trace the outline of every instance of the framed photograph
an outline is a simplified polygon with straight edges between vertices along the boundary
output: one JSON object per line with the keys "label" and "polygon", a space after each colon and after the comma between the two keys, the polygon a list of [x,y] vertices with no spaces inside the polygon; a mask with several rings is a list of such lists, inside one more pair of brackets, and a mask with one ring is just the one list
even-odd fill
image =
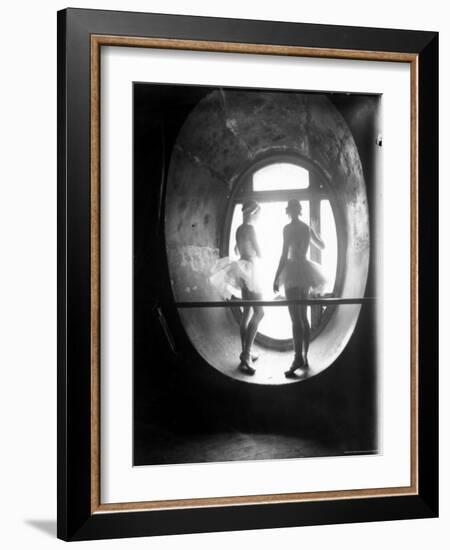
{"label": "framed photograph", "polygon": [[438,515],[437,205],[438,193],[438,33],[431,32],[69,9],[58,12],[58,538],[77,540],[433,517]]}

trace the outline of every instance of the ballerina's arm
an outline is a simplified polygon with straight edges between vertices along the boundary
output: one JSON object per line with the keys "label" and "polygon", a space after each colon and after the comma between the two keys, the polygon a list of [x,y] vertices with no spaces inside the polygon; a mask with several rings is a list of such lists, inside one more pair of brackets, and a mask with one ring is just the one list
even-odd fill
{"label": "ballerina's arm", "polygon": [[319,235],[315,232],[313,228],[311,226],[310,231],[310,238],[314,245],[318,247],[321,251],[325,248],[325,244],[324,242]]}
{"label": "ballerina's arm", "polygon": [[261,252],[256,234],[256,232],[252,225],[251,227],[250,225],[251,229],[249,232],[249,238],[254,249],[257,257],[261,258]]}
{"label": "ballerina's arm", "polygon": [[238,244],[239,242],[241,230],[241,226],[239,226],[236,231],[235,236],[236,243],[235,244],[234,251],[236,255],[239,255],[240,253],[240,249]]}
{"label": "ballerina's arm", "polygon": [[285,266],[287,260],[289,247],[287,235],[288,231],[286,226],[283,230],[283,244],[282,251],[278,266],[274,280],[273,287],[274,292],[277,293],[279,290],[279,278],[281,273]]}

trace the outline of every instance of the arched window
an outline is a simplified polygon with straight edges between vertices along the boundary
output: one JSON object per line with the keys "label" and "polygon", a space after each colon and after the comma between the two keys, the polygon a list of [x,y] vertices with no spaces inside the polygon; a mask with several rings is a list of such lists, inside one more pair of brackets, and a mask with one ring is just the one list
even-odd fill
{"label": "arched window", "polygon": [[[282,229],[289,221],[285,211],[287,201],[292,198],[297,198],[302,204],[302,220],[316,230],[322,237],[326,245],[323,252],[311,244],[308,253],[309,258],[321,264],[327,276],[328,283],[324,291],[329,296],[338,295],[338,239],[332,194],[328,189],[325,178],[307,162],[294,157],[273,157],[254,165],[242,175],[230,204],[226,220],[222,250],[223,254],[235,258],[235,236],[237,227],[242,223],[241,207],[246,200],[253,199],[260,203],[261,211],[257,227],[257,233],[262,253],[264,299],[273,299],[272,285],[282,248]],[[277,349],[289,349],[292,345],[292,327],[286,306],[266,308],[265,316],[260,325],[257,339],[260,344]],[[325,306],[317,305],[307,309],[311,325],[313,338],[319,333],[331,313]]]}

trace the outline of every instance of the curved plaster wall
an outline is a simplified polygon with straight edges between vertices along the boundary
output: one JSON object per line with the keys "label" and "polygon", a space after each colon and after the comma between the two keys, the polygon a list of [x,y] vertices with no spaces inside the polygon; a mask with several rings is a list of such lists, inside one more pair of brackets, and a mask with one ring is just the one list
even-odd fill
{"label": "curved plaster wall", "polygon": [[[228,202],[242,173],[249,169],[252,164],[272,154],[296,155],[312,163],[324,176],[338,216],[338,231],[343,247],[342,297],[364,297],[369,265],[369,229],[367,200],[362,168],[357,148],[351,133],[343,118],[325,95],[283,92],[216,90],[200,101],[187,118],[178,136],[171,159],[168,174],[165,205],[165,236],[171,282],[175,301],[220,300],[208,281],[209,271],[218,257]],[[236,319],[228,308],[178,310],[184,325],[195,348],[208,363],[225,374],[238,378],[236,369],[240,342]],[[346,346],[356,324],[361,305],[342,305],[336,307],[328,323],[311,344],[309,355],[313,375],[330,366]],[[287,383],[282,374],[293,355],[267,351],[273,370],[266,366],[265,374],[245,380],[269,384]]]}

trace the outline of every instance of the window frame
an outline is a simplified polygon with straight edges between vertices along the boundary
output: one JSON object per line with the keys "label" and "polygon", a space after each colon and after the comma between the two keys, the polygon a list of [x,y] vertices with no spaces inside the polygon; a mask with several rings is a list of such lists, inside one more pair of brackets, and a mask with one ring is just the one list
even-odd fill
{"label": "window frame", "polygon": [[[257,159],[250,162],[237,177],[232,191],[228,197],[228,201],[220,244],[220,257],[229,255],[232,222],[235,206],[251,199],[261,202],[274,202],[287,201],[293,197],[301,201],[309,200],[310,206],[310,223],[314,229],[319,229],[316,222],[320,219],[320,200],[329,200],[333,214],[336,227],[337,243],[337,261],[335,281],[333,289],[333,296],[340,296],[342,289],[345,273],[345,252],[347,244],[347,238],[344,220],[344,215],[336,198],[331,182],[331,175],[326,175],[319,165],[295,151],[278,151],[268,153]],[[309,187],[296,190],[252,191],[252,176],[258,171],[270,165],[279,163],[292,164],[309,171]],[[256,343],[267,348],[282,351],[289,351],[293,349],[293,339],[276,339],[258,332],[255,339]],[[311,342],[320,335],[334,313],[336,306],[328,304],[321,313],[320,322],[315,326],[311,323]],[[238,324],[242,314],[241,310],[239,306],[230,309]],[[313,317],[323,305],[311,306],[311,321]],[[315,257],[315,246],[311,243],[311,260],[318,261]]]}

